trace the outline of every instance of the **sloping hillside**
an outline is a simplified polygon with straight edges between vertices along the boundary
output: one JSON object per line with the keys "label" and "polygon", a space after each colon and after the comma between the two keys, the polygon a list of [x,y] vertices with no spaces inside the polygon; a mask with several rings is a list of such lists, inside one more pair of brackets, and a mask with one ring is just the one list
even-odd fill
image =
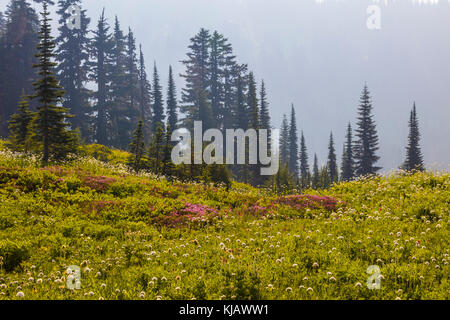
{"label": "sloping hillside", "polygon": [[[131,174],[124,166],[106,164],[92,158],[85,158],[57,166],[42,168],[35,164],[36,160],[0,151],[0,299],[282,299],[448,299],[450,290],[448,279],[449,241],[450,174],[423,173],[407,176],[395,176],[340,184],[322,193],[312,191],[310,195],[279,196],[235,182],[228,193],[224,188],[192,183],[171,182],[145,174]],[[81,269],[80,289],[67,290],[68,266],[77,266]],[[367,268],[377,264],[381,274],[374,274],[381,281],[379,290],[367,288]]]}

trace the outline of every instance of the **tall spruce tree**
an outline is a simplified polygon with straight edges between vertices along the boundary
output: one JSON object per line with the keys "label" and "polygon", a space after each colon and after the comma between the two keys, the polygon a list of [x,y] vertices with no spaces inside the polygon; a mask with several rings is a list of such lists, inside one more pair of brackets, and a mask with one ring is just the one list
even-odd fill
{"label": "tall spruce tree", "polygon": [[[249,121],[248,128],[256,130],[260,130],[260,126],[259,111],[257,93],[256,83],[253,72],[250,72],[248,80],[248,94],[247,103],[249,114]],[[259,164],[249,164],[249,168],[251,172],[251,180],[253,185],[256,186],[261,185],[262,181],[260,174],[261,165]],[[257,139],[256,151],[259,152],[259,136]],[[249,157],[246,158],[249,159]]]}
{"label": "tall spruce tree", "polygon": [[8,134],[8,121],[10,117],[17,109],[22,90],[28,95],[33,92],[33,88],[32,84],[37,78],[36,70],[31,67],[37,62],[35,55],[38,42],[39,21],[36,12],[26,0],[11,0],[7,7],[5,14],[5,21],[0,42],[1,45],[0,50],[1,55],[0,70],[0,136],[6,137]]}
{"label": "tall spruce tree", "polygon": [[202,28],[190,41],[189,50],[187,54],[187,59],[182,61],[186,68],[186,72],[182,76],[185,80],[186,84],[182,91],[182,101],[181,110],[186,116],[183,121],[186,128],[193,128],[194,121],[202,121],[204,129],[212,128],[214,124],[213,116],[209,99],[208,85],[210,76],[209,67],[209,56],[210,34],[208,30]]}
{"label": "tall spruce tree", "polygon": [[68,11],[69,7],[74,5],[81,6],[81,0],[58,0],[59,29],[59,35],[56,40],[58,46],[56,52],[56,60],[58,64],[56,70],[58,79],[65,92],[63,103],[74,116],[72,123],[73,127],[79,129],[83,138],[89,142],[93,140],[92,122],[90,116],[92,112],[89,102],[90,92],[85,86],[88,81],[89,65],[89,52],[91,45],[90,40],[88,36],[90,19],[86,15],[86,10],[81,10],[80,17],[80,28],[68,29],[67,20],[71,15]]}
{"label": "tall spruce tree", "polygon": [[127,69],[128,68],[127,63],[127,38],[122,31],[118,17],[116,15],[115,19],[114,28],[112,36],[112,41],[113,45],[111,53],[112,62],[111,69],[111,102],[110,119],[111,117],[110,129],[112,140],[112,146],[119,148],[125,149],[129,142],[129,134],[132,127],[128,95],[129,91],[129,87]]}
{"label": "tall spruce tree", "polygon": [[151,121],[152,117],[151,102],[151,85],[148,79],[145,63],[144,55],[142,50],[142,46],[140,44],[139,51],[139,74],[138,72],[139,94],[140,116],[144,123],[144,128],[145,136],[150,137],[151,133]]}
{"label": "tall spruce tree", "polygon": [[404,163],[401,167],[405,170],[410,171],[416,170],[421,171],[425,170],[424,166],[423,157],[420,146],[420,139],[419,126],[416,109],[416,105],[414,101],[413,109],[411,110],[409,122],[409,127],[408,144],[406,148],[406,158]]}
{"label": "tall spruce tree", "polygon": [[144,122],[141,120],[139,120],[136,128],[133,134],[131,144],[130,142],[129,150],[131,154],[130,158],[129,163],[136,172],[142,168],[142,159],[145,153],[144,127]]}
{"label": "tall spruce tree", "polygon": [[167,120],[168,128],[170,128],[170,131],[176,130],[178,125],[178,113],[177,96],[175,82],[173,76],[172,66],[169,66],[169,72],[167,92],[167,115],[168,119]]}
{"label": "tall spruce tree", "polygon": [[313,172],[312,181],[312,187],[315,189],[319,188],[320,178],[320,174],[318,160],[316,153],[314,156]]}
{"label": "tall spruce tree", "polygon": [[113,44],[109,30],[109,26],[106,20],[104,9],[98,21],[97,28],[94,33],[92,56],[92,65],[90,79],[97,83],[97,89],[95,95],[97,100],[94,109],[96,111],[95,128],[96,126],[95,138],[96,142],[103,145],[111,145],[111,142],[109,126],[111,115],[111,97],[110,93],[111,87],[111,75],[113,62],[112,59],[112,54]]}
{"label": "tall spruce tree", "polygon": [[152,86],[153,92],[152,90],[153,106],[152,105],[153,113],[153,124],[155,133],[157,129],[160,124],[163,129],[164,127],[165,117],[162,90],[160,83],[159,76],[157,69],[156,62],[154,63],[153,82]]}
{"label": "tall spruce tree", "polygon": [[284,113],[281,126],[280,133],[280,140],[279,144],[280,152],[280,157],[282,165],[287,165],[289,161],[289,125],[288,120],[286,115]]}
{"label": "tall spruce tree", "polygon": [[13,150],[21,152],[28,152],[29,150],[30,125],[34,116],[33,112],[29,110],[29,101],[23,90],[21,100],[18,107],[18,112],[12,115],[9,122],[9,129],[10,133],[9,140],[9,144]]}
{"label": "tall spruce tree", "polygon": [[296,182],[299,176],[298,167],[298,158],[299,154],[298,149],[298,136],[296,119],[296,115],[294,105],[292,105],[291,110],[291,116],[289,128],[289,168],[290,172],[294,175]]}
{"label": "tall spruce tree", "polygon": [[344,145],[343,152],[341,167],[341,181],[349,181],[354,179],[354,156],[353,151],[354,147],[353,142],[352,128],[349,122],[347,129],[346,137],[346,141]]}
{"label": "tall spruce tree", "polygon": [[358,119],[356,133],[355,153],[356,173],[358,175],[363,175],[374,174],[382,168],[375,166],[376,162],[379,160],[379,156],[376,155],[376,151],[379,149],[378,144],[378,138],[375,121],[373,120],[372,109],[372,103],[369,91],[367,85],[365,85],[361,95],[359,108],[358,109]]}
{"label": "tall spruce tree", "polygon": [[331,132],[328,148],[328,162],[327,167],[329,175],[330,183],[332,184],[339,181],[338,173],[338,169],[337,160],[334,143],[333,135]]}
{"label": "tall spruce tree", "polygon": [[33,123],[34,134],[33,139],[42,146],[42,161],[45,166],[51,158],[59,160],[64,158],[67,154],[76,150],[77,137],[74,131],[69,129],[70,124],[67,120],[72,116],[68,114],[68,109],[60,106],[64,92],[58,82],[54,73],[56,64],[53,60],[55,56],[54,49],[56,45],[54,39],[51,35],[51,31],[49,14],[46,1],[44,2],[39,36],[40,41],[37,47],[38,51],[37,55],[38,63],[32,67],[38,68],[39,79],[33,84],[35,91],[32,99],[38,99],[37,113]]}
{"label": "tall spruce tree", "polygon": [[300,179],[302,188],[307,188],[310,184],[309,180],[310,174],[309,161],[306,144],[304,136],[303,131],[301,132],[300,153]]}
{"label": "tall spruce tree", "polygon": [[268,152],[270,152],[271,148],[271,120],[269,110],[269,104],[267,100],[267,94],[264,81],[263,79],[261,83],[260,96],[260,116],[259,114],[260,122],[260,128],[263,129],[267,130],[268,134],[268,139],[267,144]]}

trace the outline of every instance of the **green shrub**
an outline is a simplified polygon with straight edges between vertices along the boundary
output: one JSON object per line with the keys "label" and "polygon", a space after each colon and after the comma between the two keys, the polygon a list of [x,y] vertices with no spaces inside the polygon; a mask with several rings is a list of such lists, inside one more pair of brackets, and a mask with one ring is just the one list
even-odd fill
{"label": "green shrub", "polygon": [[28,243],[16,243],[12,241],[8,240],[0,240],[0,258],[2,266],[8,273],[19,267],[22,262],[30,258],[30,254],[29,250],[30,246]]}

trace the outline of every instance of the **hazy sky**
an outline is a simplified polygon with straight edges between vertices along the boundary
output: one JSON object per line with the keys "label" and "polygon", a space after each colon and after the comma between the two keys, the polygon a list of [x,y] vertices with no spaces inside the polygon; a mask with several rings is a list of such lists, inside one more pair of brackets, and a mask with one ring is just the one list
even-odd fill
{"label": "hazy sky", "polygon": [[[450,162],[450,2],[441,0],[438,5],[417,5],[411,0],[381,1],[381,30],[373,31],[366,27],[367,7],[374,2],[369,0],[329,0],[319,5],[313,0],[84,0],[84,6],[92,19],[91,28],[95,27],[103,6],[110,21],[118,14],[123,29],[132,28],[139,43],[143,45],[149,75],[154,60],[157,64],[165,87],[168,67],[171,63],[176,73],[183,73],[183,67],[179,61],[184,58],[190,38],[202,27],[223,33],[231,42],[240,62],[249,64],[259,81],[265,79],[269,96],[273,124],[278,127],[283,113],[289,113],[292,102],[296,108],[299,129],[304,131],[311,161],[315,151],[323,164],[326,160],[328,139],[331,129],[335,135],[336,147],[340,158],[347,124],[350,120],[354,125],[360,92],[366,81],[373,96],[375,117],[380,138],[380,165],[387,170],[398,167],[404,158],[408,130],[407,124],[412,103],[416,101],[422,135],[423,153],[427,164],[440,163],[445,169]],[[0,0],[0,10],[4,10],[7,0]],[[179,91],[183,83],[181,79],[177,79]]]}

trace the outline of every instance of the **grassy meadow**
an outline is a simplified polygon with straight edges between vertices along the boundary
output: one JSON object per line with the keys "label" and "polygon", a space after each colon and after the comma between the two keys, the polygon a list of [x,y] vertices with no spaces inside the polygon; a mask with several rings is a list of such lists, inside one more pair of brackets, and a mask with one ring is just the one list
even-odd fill
{"label": "grassy meadow", "polygon": [[[236,182],[229,191],[212,185],[171,181],[144,173],[134,174],[118,161],[102,162],[91,157],[84,157],[62,164],[41,168],[36,159],[15,154],[3,149],[0,153],[0,299],[218,299],[448,299],[450,294],[449,257],[450,174],[446,173],[419,173],[412,175],[395,174],[336,185],[329,190],[306,192],[302,195],[277,195]],[[80,289],[68,290],[66,282],[74,276],[67,273],[68,266],[78,266],[81,272]],[[368,268],[377,264],[381,274],[374,274],[380,282],[380,290],[367,288]]]}

